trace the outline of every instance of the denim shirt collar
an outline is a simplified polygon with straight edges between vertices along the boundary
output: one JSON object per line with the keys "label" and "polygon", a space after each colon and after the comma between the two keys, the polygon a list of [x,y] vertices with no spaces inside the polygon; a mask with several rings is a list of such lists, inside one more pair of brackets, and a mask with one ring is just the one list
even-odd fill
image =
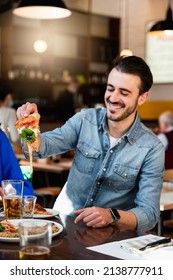
{"label": "denim shirt collar", "polygon": [[128,131],[127,131],[125,135],[127,138],[130,144],[132,144],[136,141],[138,133],[139,133],[139,129],[141,124],[141,120],[140,119],[138,113],[136,113],[135,119],[132,125]]}
{"label": "denim shirt collar", "polygon": [[[140,125],[141,125],[141,121],[139,117],[138,113],[136,113],[135,119],[132,125],[129,129],[122,137],[123,138],[127,138],[127,139],[131,145],[132,144],[136,141],[134,140],[136,140]],[[98,130],[102,130],[106,132],[107,132],[107,111],[105,108],[104,111],[100,117],[100,127],[99,125]]]}

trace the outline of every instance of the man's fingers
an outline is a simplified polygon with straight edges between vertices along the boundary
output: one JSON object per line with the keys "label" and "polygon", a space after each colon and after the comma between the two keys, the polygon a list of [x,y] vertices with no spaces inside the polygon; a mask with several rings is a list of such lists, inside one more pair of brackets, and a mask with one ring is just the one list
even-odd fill
{"label": "man's fingers", "polygon": [[33,113],[38,113],[37,106],[35,103],[30,103],[28,102],[22,105],[22,106],[17,109],[17,115],[18,119],[23,118],[21,117],[27,116]]}

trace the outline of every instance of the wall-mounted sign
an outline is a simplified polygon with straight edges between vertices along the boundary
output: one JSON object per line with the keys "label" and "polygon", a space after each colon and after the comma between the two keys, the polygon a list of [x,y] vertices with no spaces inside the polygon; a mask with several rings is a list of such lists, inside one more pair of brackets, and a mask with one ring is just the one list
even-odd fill
{"label": "wall-mounted sign", "polygon": [[173,83],[173,36],[171,32],[171,34],[167,33],[160,36],[151,35],[147,34],[146,39],[146,61],[150,67],[151,70],[153,74],[154,82],[155,83]]}

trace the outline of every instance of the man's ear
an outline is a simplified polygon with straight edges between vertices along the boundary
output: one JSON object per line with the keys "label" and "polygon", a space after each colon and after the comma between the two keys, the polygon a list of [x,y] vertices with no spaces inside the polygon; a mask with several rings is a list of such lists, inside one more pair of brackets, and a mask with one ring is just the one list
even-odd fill
{"label": "man's ear", "polygon": [[138,100],[138,104],[139,106],[145,103],[148,98],[149,93],[147,92],[143,93],[143,94],[139,96]]}

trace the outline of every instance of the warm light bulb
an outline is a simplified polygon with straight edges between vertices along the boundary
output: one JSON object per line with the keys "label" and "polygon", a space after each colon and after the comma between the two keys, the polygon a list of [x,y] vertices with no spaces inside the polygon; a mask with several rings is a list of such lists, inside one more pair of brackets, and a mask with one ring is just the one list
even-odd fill
{"label": "warm light bulb", "polygon": [[132,56],[133,54],[133,53],[130,49],[126,48],[128,49],[124,49],[120,52],[120,56]]}
{"label": "warm light bulb", "polygon": [[152,38],[156,37],[161,40],[165,40],[165,41],[167,40],[168,41],[173,39],[173,30],[161,30],[159,31],[153,31],[147,32],[147,35],[150,37],[154,37]]}
{"label": "warm light bulb", "polygon": [[44,53],[47,49],[47,45],[46,41],[42,40],[38,40],[34,42],[34,50],[39,53]]}

